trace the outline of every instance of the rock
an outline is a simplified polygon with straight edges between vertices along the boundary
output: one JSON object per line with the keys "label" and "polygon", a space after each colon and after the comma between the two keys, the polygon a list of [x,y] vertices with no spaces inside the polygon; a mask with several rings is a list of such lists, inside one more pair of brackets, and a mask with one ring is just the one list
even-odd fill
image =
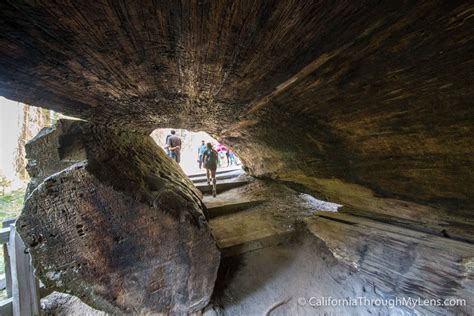
{"label": "rock", "polygon": [[[200,194],[182,172],[149,137],[141,134],[113,130],[79,122],[61,122],[56,129],[42,134],[29,146],[47,146],[48,151],[58,143],[57,154],[50,160],[38,160],[38,170],[51,170],[58,171],[44,179],[31,193],[26,200],[24,209],[17,223],[21,236],[29,247],[37,274],[48,288],[72,294],[96,309],[115,314],[172,312],[179,313],[197,311],[205,307],[211,296],[220,259],[220,255],[203,214],[203,205],[200,199]],[[72,164],[63,170],[55,170],[61,163]],[[87,159],[73,163],[79,156]]]}

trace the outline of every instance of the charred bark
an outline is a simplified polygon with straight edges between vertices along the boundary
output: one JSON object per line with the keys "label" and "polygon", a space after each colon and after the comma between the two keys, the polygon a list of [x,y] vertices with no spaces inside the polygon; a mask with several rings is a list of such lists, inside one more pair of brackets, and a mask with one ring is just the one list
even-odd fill
{"label": "charred bark", "polygon": [[[18,221],[20,234],[30,248],[37,274],[48,288],[76,295],[91,306],[112,313],[186,312],[199,310],[206,306],[212,293],[220,256],[203,214],[203,206],[198,192],[176,164],[167,158],[160,148],[156,146],[149,136],[126,131],[118,131],[81,122],[62,122],[54,129],[45,131],[29,145],[30,161],[41,156],[46,146],[50,149],[58,145],[53,159],[36,161],[36,176],[41,175],[37,185],[27,197],[25,207]],[[55,173],[44,178],[46,171]]]}

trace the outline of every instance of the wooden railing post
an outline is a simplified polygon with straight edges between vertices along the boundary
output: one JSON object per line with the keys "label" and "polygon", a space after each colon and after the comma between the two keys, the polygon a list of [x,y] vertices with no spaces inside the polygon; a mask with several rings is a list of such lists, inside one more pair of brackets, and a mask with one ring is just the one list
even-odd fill
{"label": "wooden railing post", "polygon": [[[6,286],[6,290],[7,298],[11,298],[12,296],[12,284],[11,273],[10,258],[8,249],[8,245],[6,243],[2,245],[3,249],[4,270],[5,276]],[[2,228],[8,228],[11,223],[14,223],[15,219],[7,219],[2,222]]]}
{"label": "wooden railing post", "polygon": [[10,316],[13,315],[13,305],[11,269],[9,251],[8,245],[10,236],[10,224],[15,222],[15,219],[7,220],[9,219],[3,221],[0,230],[0,243],[3,248],[3,252],[5,271],[5,278],[2,282],[2,284],[5,284],[5,289],[7,293],[7,298],[0,301],[0,315]]}
{"label": "wooden railing post", "polygon": [[34,271],[31,262],[30,254],[26,252],[26,248],[23,242],[17,232],[14,225],[10,225],[10,230],[9,249],[12,281],[13,313],[14,316],[30,315],[40,315],[40,299],[39,294],[38,281],[34,275]]}

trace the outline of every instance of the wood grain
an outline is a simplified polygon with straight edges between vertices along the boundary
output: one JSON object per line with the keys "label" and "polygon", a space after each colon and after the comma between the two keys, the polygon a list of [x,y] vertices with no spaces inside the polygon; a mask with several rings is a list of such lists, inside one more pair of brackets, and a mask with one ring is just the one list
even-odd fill
{"label": "wood grain", "polygon": [[[185,176],[177,164],[167,157],[151,138],[138,133],[124,133],[79,121],[68,122],[60,121],[56,127],[47,130],[29,144],[30,159],[36,159],[38,175],[41,179],[45,170],[54,171],[52,175],[43,178],[27,197],[23,211],[17,222],[18,230],[31,252],[36,272],[47,288],[75,295],[94,308],[115,314],[172,313],[182,313],[198,311],[206,306],[211,296],[220,259],[220,254],[203,214],[203,205],[198,191]],[[44,151],[51,151],[55,147],[56,153],[49,156],[56,159],[43,160]],[[73,157],[85,159],[77,161]],[[70,164],[65,169],[62,164]]]}
{"label": "wood grain", "polygon": [[[119,129],[139,130],[147,133],[158,127],[180,127],[208,131],[229,145],[233,145],[252,173],[262,176],[283,177],[312,191],[353,208],[378,212],[371,200],[396,216],[402,203],[395,206],[382,200],[390,198],[417,203],[444,210],[461,218],[448,221],[450,225],[457,225],[472,214],[474,173],[474,117],[472,105],[474,77],[472,52],[474,47],[472,3],[468,1],[334,1],[287,0],[283,1],[81,1],[59,2],[14,0],[0,3],[0,96],[48,108]],[[369,203],[362,203],[353,197],[364,190],[349,193],[331,185],[327,179],[337,179],[350,186],[354,184],[372,191],[373,196]],[[314,179],[320,184],[308,184],[307,178]]]}

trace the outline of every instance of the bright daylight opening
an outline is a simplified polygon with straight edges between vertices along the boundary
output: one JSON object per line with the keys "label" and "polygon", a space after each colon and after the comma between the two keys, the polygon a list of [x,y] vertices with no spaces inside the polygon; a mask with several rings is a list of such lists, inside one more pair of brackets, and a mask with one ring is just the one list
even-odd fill
{"label": "bright daylight opening", "polygon": [[157,144],[167,152],[170,156],[174,155],[170,151],[167,143],[167,139],[171,135],[171,131],[175,130],[175,134],[181,141],[181,145],[179,150],[180,160],[179,164],[183,170],[187,175],[191,175],[205,172],[205,167],[201,156],[207,144],[210,143],[217,152],[218,153],[217,170],[240,169],[242,165],[240,160],[230,146],[226,146],[220,143],[207,133],[203,131],[195,132],[182,129],[162,128],[164,129],[157,129],[152,132],[151,136]]}

